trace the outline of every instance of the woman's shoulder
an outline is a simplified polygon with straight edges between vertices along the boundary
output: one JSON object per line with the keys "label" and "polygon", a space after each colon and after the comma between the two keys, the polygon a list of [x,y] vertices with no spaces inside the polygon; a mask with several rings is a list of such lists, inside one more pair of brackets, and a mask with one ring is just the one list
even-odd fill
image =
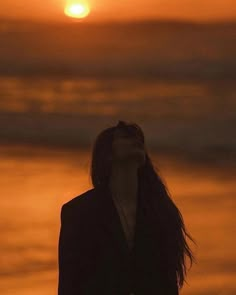
{"label": "woman's shoulder", "polygon": [[85,203],[85,202],[89,201],[92,197],[93,195],[94,197],[95,189],[93,188],[91,189],[90,189],[74,197],[65,203],[64,202],[63,206],[68,207],[73,207],[79,204]]}
{"label": "woman's shoulder", "polygon": [[80,228],[80,231],[87,231],[89,227],[93,228],[96,223],[96,214],[97,214],[95,193],[94,189],[90,189],[86,191],[73,198],[62,205],[61,210],[60,217],[61,223],[65,227],[69,227],[72,231],[74,227],[71,225],[75,225],[76,229]]}
{"label": "woman's shoulder", "polygon": [[94,203],[95,203],[95,197],[94,199],[95,194],[95,190],[96,189],[92,188],[76,196],[70,200],[63,204],[61,210],[64,211],[71,212],[80,210],[83,212],[87,211],[85,210],[87,209],[92,208]]}

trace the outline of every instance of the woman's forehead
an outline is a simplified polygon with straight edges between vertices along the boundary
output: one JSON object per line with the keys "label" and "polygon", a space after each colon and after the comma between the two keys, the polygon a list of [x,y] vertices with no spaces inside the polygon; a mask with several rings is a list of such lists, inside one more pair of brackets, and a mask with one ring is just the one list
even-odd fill
{"label": "woman's forehead", "polygon": [[127,133],[127,131],[123,129],[119,128],[117,128],[114,132],[115,135],[118,135]]}
{"label": "woman's forehead", "polygon": [[121,135],[125,134],[136,135],[139,133],[140,133],[138,129],[136,127],[132,126],[128,126],[124,128],[116,128],[115,133],[114,131],[115,135]]}

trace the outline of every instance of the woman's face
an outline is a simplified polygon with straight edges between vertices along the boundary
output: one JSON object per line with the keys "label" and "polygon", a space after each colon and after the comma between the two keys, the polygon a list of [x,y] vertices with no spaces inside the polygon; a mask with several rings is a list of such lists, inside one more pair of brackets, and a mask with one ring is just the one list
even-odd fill
{"label": "woman's face", "polygon": [[145,145],[143,144],[141,135],[137,132],[133,132],[129,133],[122,129],[118,129],[116,130],[115,130],[112,147],[113,151],[113,159],[114,161],[130,163],[131,162],[136,162],[139,166],[145,163],[146,156]]}

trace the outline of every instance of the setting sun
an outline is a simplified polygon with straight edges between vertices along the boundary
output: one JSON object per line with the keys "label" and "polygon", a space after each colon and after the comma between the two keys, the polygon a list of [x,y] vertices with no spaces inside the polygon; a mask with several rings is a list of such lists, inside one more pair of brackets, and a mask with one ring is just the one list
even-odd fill
{"label": "setting sun", "polygon": [[83,18],[87,16],[90,12],[90,9],[87,3],[79,1],[69,1],[66,6],[64,11],[67,16],[75,18]]}

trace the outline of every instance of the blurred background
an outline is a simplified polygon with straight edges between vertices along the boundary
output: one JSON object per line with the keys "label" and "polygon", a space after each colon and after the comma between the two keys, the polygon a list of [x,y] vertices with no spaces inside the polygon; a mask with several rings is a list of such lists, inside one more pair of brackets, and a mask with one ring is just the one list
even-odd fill
{"label": "blurred background", "polygon": [[[235,215],[236,203],[235,197],[236,147],[236,4],[234,0],[217,1],[209,0],[123,1],[93,0],[85,2],[77,1],[52,0],[46,1],[10,0],[1,3],[0,16],[0,182],[1,191],[0,216],[1,235],[0,240],[0,292],[4,295],[57,295],[58,273],[58,238],[60,227],[60,211],[63,204],[92,187],[89,175],[92,145],[99,131],[117,124],[118,119],[138,123],[145,134],[150,157],[166,182],[173,199],[181,211],[187,228],[197,243],[197,247],[190,243],[197,260],[188,274],[187,283],[180,292],[184,295],[236,295]],[[67,6],[68,15],[64,11]],[[85,11],[87,16],[81,15]]]}

